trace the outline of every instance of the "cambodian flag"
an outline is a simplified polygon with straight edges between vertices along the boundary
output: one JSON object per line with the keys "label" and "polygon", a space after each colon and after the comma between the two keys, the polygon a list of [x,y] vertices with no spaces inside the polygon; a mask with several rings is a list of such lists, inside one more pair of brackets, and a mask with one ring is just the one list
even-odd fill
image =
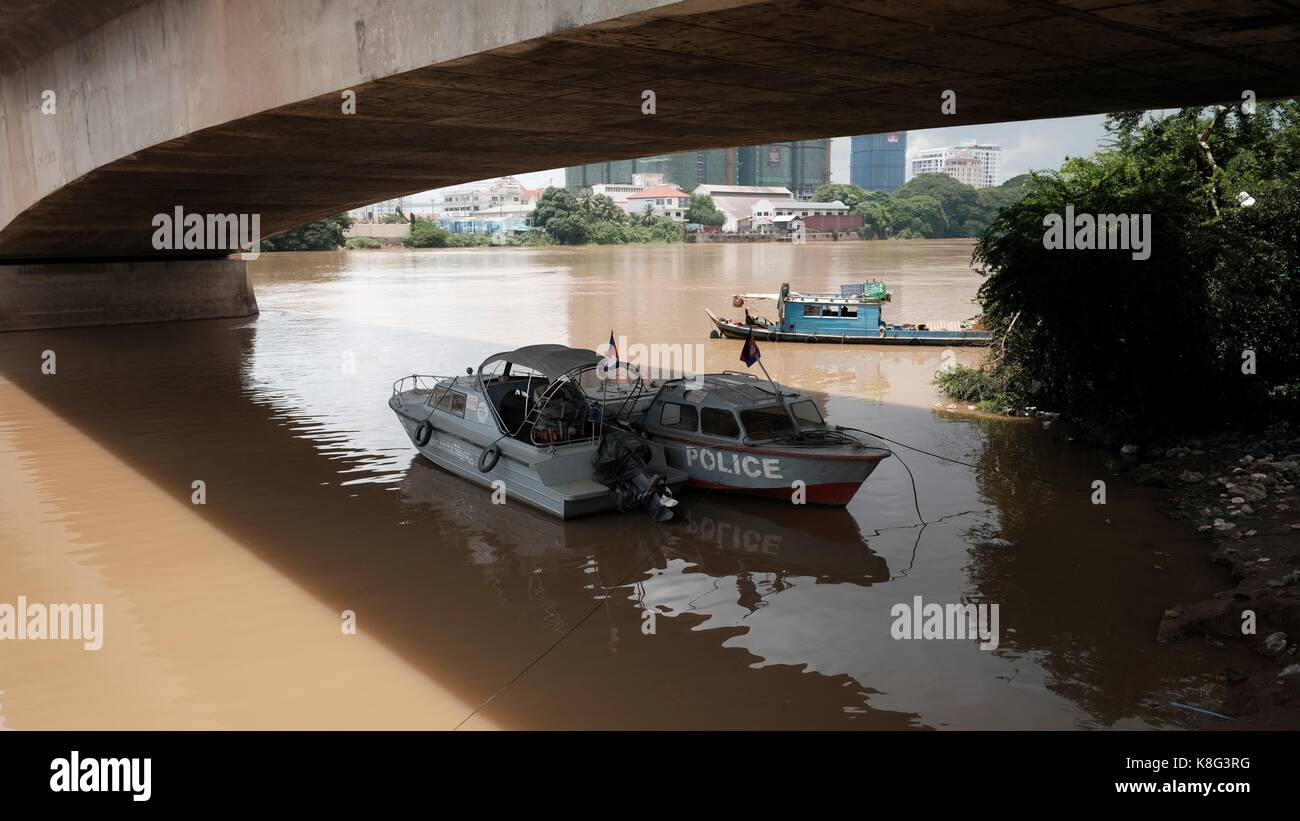
{"label": "cambodian flag", "polygon": [[745,363],[747,367],[751,367],[760,359],[761,355],[753,334],[752,328],[750,328],[746,341],[741,351],[740,356],[741,361]]}
{"label": "cambodian flag", "polygon": [[607,379],[610,373],[617,373],[619,366],[619,355],[612,329],[611,331],[606,356],[602,364],[602,368]]}

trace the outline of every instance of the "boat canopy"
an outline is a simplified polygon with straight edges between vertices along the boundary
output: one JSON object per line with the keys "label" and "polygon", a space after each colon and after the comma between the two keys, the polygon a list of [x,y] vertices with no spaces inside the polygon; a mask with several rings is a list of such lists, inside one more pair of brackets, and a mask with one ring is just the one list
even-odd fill
{"label": "boat canopy", "polygon": [[888,292],[885,283],[880,281],[863,283],[841,284],[840,289],[841,296],[850,297],[859,296],[868,300],[883,300],[887,298]]}
{"label": "boat canopy", "polygon": [[799,303],[844,304],[867,302],[882,302],[890,300],[890,294],[884,282],[868,282],[865,283],[842,284],[838,293],[795,292],[788,295],[786,301]]}
{"label": "boat canopy", "polygon": [[886,284],[879,281],[872,282],[840,284],[838,293],[791,293],[786,286],[780,293],[742,293],[734,296],[740,299],[757,299],[779,301],[783,299],[793,302],[834,302],[841,304],[848,302],[873,302],[888,301],[890,296]]}
{"label": "boat canopy", "polygon": [[[698,378],[685,378],[667,382],[657,396],[657,401],[688,402],[698,406],[739,410],[776,405],[780,399],[775,389],[767,382],[746,374],[726,372],[722,374],[708,374]],[[786,387],[781,394],[787,399],[804,396]]]}
{"label": "boat canopy", "polygon": [[479,368],[480,376],[495,362],[505,362],[529,368],[543,375],[548,379],[554,380],[578,368],[593,367],[601,361],[602,357],[593,351],[568,347],[556,344],[541,344],[522,347],[514,350],[501,352],[488,357]]}

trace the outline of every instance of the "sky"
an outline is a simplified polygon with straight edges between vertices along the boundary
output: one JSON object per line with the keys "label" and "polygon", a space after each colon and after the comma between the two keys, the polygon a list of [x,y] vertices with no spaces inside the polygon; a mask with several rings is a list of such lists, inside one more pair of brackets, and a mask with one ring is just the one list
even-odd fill
{"label": "sky", "polygon": [[[1002,174],[1005,179],[1034,170],[1054,169],[1060,166],[1066,157],[1086,155],[1098,149],[1105,136],[1103,128],[1104,115],[1085,116],[919,130],[907,132],[909,155],[924,149],[954,145],[965,139],[1002,145]],[[832,143],[831,178],[833,182],[849,183],[850,136],[834,138]],[[514,175],[522,184],[530,188],[564,185],[564,169],[553,169]],[[436,192],[425,192],[409,198],[419,202],[430,201]]]}

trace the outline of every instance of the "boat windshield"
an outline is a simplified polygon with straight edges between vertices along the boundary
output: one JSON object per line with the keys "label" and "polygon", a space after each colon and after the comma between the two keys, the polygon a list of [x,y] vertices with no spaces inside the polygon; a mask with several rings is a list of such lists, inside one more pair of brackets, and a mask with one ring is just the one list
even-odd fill
{"label": "boat windshield", "polygon": [[825,424],[824,419],[816,405],[811,398],[792,403],[791,410],[802,428],[817,427]]}
{"label": "boat windshield", "polygon": [[589,397],[597,399],[607,396],[613,397],[620,393],[625,393],[632,389],[641,379],[641,375],[635,366],[630,363],[619,361],[617,368],[606,368],[601,364],[584,370],[576,375],[576,380],[581,388]]}
{"label": "boat windshield", "polygon": [[[781,405],[775,405],[742,411],[740,415],[748,436],[753,439],[767,439],[794,435],[796,431],[789,413]],[[790,410],[798,421],[801,429],[805,430],[823,425],[824,421],[814,402],[810,400],[803,400],[792,404]]]}

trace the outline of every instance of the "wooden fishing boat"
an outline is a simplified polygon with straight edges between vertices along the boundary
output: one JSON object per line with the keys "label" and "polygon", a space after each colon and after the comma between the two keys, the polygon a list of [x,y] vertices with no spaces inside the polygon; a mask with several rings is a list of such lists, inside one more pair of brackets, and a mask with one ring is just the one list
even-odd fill
{"label": "wooden fishing boat", "polygon": [[[733,307],[743,309],[742,318],[727,318],[705,309],[715,329],[711,336],[744,339],[752,333],[755,338],[764,341],[818,343],[846,343],[892,345],[983,346],[991,345],[991,336],[977,319],[966,320],[892,324],[886,321],[882,312],[883,304],[892,298],[883,281],[841,285],[839,293],[791,293],[788,283],[783,283],[780,292],[775,294],[740,294],[733,297]],[[776,320],[752,315],[747,305],[748,300],[775,301]]]}

